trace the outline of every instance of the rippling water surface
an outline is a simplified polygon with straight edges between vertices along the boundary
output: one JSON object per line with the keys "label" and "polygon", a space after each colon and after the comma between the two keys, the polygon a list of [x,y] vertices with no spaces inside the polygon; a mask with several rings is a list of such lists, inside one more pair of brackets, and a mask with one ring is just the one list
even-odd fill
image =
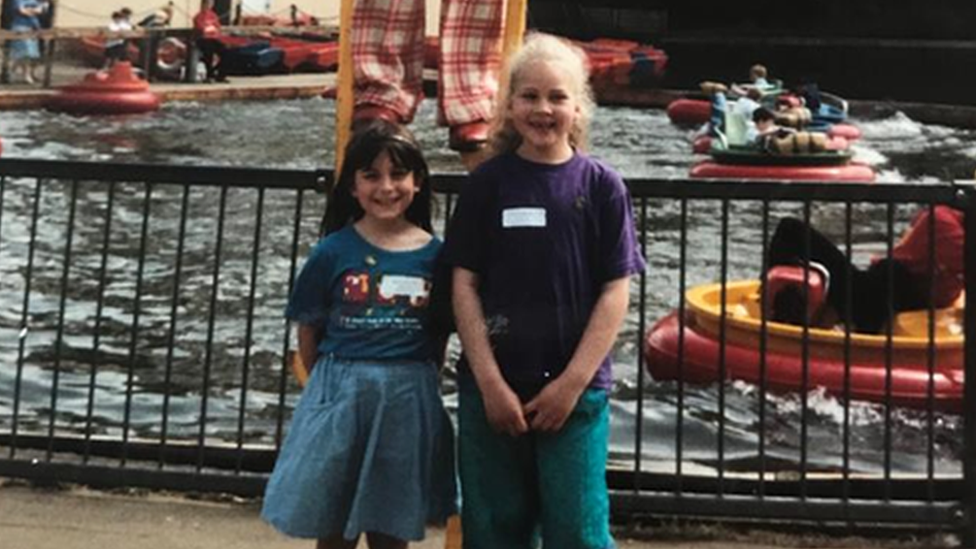
{"label": "rippling water surface", "polygon": [[[228,191],[219,273],[214,260],[220,190],[196,189],[188,197],[190,222],[180,228],[181,187],[161,185],[152,188],[146,239],[142,238],[146,186],[121,184],[111,193],[97,182],[53,183],[43,186],[30,295],[31,324],[27,333],[21,329],[35,186],[31,180],[6,180],[0,220],[0,363],[24,365],[18,413],[24,430],[44,429],[48,425],[55,367],[58,362],[57,428],[92,430],[116,435],[127,416],[135,436],[193,437],[201,430],[197,419],[206,394],[207,436],[234,440],[241,424],[245,442],[266,443],[274,439],[285,337],[281,315],[287,290],[295,198],[291,193],[269,191],[263,198],[257,268],[252,263],[258,193],[248,190]],[[0,123],[6,157],[239,166],[314,168],[331,165],[333,102],[318,100],[259,103],[174,103],[155,114],[125,118],[79,118],[40,112],[5,113]],[[800,422],[807,421],[808,465],[817,470],[837,470],[841,465],[844,413],[839,401],[814,390],[804,414],[798,395],[766,394],[767,421],[760,425],[758,388],[740,382],[725,386],[724,452],[733,469],[756,469],[760,431],[764,434],[769,467],[793,468],[800,460]],[[855,148],[858,159],[874,165],[882,181],[932,183],[972,176],[976,139],[972,131],[926,125],[897,114],[880,120],[855,120],[865,134]],[[602,107],[593,123],[592,152],[630,177],[684,177],[692,163],[689,131],[671,126],[663,111]],[[648,205],[647,320],[658,319],[677,305],[680,204],[662,199]],[[637,412],[638,284],[632,309],[618,346],[612,448],[615,459],[634,459]],[[641,456],[651,467],[672,468],[678,412],[675,384],[645,381]],[[708,468],[716,458],[718,388],[687,387],[682,417],[684,458]],[[720,208],[715,203],[693,201],[688,206],[691,230],[688,285],[718,280],[721,242]],[[730,210],[729,278],[755,277],[762,238],[759,205],[735,203]],[[925,473],[930,419],[922,412],[898,409],[892,413],[892,467],[900,473]],[[851,468],[859,472],[878,471],[884,462],[884,408],[855,402],[850,415]],[[433,102],[424,103],[414,126],[435,172],[461,171],[442,130],[433,126]],[[957,474],[961,421],[955,415],[932,417],[935,472]],[[883,211],[861,205],[855,209],[858,256],[882,251]],[[73,191],[78,199],[61,350],[56,349],[67,220]],[[16,368],[0,367],[0,426],[12,417]],[[311,243],[323,204],[319,196],[307,196],[304,205],[302,250]],[[842,235],[842,212],[832,206],[814,205],[813,220],[829,234]],[[179,231],[187,234],[178,278],[176,274]],[[775,204],[773,215],[798,212],[796,204]],[[141,291],[137,329],[133,330],[136,283]],[[248,361],[247,394],[241,392],[243,361]],[[161,407],[168,406],[169,424],[160,423]],[[912,208],[897,211],[898,222],[905,222]],[[248,322],[253,336],[244,354]],[[140,247],[146,246],[145,262],[139,265]],[[296,392],[292,390],[285,406],[293,405]],[[213,300],[213,330],[208,329]]]}

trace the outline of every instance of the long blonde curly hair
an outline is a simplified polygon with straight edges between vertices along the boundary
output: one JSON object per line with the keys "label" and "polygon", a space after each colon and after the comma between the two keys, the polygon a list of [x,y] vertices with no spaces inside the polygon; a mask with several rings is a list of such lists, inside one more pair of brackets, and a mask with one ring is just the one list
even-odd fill
{"label": "long blonde curly hair", "polygon": [[510,59],[506,66],[505,79],[508,85],[500,88],[496,97],[494,115],[491,123],[490,138],[490,154],[493,156],[516,150],[522,142],[522,136],[517,132],[509,115],[512,97],[524,74],[535,64],[541,62],[558,64],[572,87],[570,91],[578,102],[580,110],[576,122],[570,132],[570,145],[577,150],[586,150],[588,141],[589,124],[595,109],[595,102],[589,82],[589,69],[586,55],[580,48],[561,38],[541,33],[532,33],[527,36],[523,45]]}

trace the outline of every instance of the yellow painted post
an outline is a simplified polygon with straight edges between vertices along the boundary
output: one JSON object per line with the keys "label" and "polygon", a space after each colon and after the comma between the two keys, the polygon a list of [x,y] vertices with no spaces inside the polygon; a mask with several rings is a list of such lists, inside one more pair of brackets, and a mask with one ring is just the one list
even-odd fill
{"label": "yellow painted post", "polygon": [[[526,18],[527,0],[508,0],[506,5],[503,40],[502,57],[502,69],[506,66],[509,59],[514,52],[522,43],[526,28]],[[507,71],[502,70],[502,75],[499,82],[499,89],[505,89],[509,84],[506,77]]]}
{"label": "yellow painted post", "polygon": [[445,537],[445,549],[462,549],[461,521],[459,516],[455,515],[448,519]]}
{"label": "yellow painted post", "polygon": [[340,7],[339,56],[337,83],[335,134],[335,171],[337,179],[340,171],[346,145],[350,137],[354,103],[354,72],[352,56],[352,35],[354,0],[342,0]]}

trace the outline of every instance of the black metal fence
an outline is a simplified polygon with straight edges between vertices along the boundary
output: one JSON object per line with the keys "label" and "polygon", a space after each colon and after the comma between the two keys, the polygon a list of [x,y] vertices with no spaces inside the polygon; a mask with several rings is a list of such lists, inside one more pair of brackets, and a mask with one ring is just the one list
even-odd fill
{"label": "black metal fence", "polygon": [[[0,475],[50,481],[260,495],[299,392],[287,366],[293,336],[281,315],[298,266],[317,234],[330,172],[31,161],[0,159]],[[890,387],[870,403],[810,383],[812,326],[802,327],[802,376],[794,391],[768,387],[765,370],[758,383],[738,381],[729,371],[733,310],[723,304],[718,325],[718,382],[652,379],[642,351],[646,330],[676,310],[679,324],[689,321],[687,291],[717,281],[724,297],[737,279],[760,279],[771,231],[779,217],[796,216],[824,230],[855,258],[887,254],[915,210],[948,203],[966,211],[967,234],[976,234],[974,188],[966,185],[871,185],[630,179],[640,240],[650,268],[632,283],[631,310],[617,345],[609,478],[616,517],[642,515],[907,526],[958,531],[967,546],[975,542],[972,384],[948,407],[934,379],[949,376],[958,383],[976,369],[972,337],[947,366],[931,357],[923,368],[929,396],[920,407],[902,407]],[[437,176],[435,184],[442,222],[462,181],[460,176]],[[894,358],[901,352],[890,329],[881,337],[886,352],[880,366],[890,380]],[[972,335],[976,323],[972,296],[966,298],[965,313],[949,331]],[[928,312],[928,357],[936,354],[935,311]],[[443,381],[449,408],[456,402],[451,368]],[[771,345],[769,323],[763,319],[756,346]],[[976,262],[976,238],[966,240],[966,265]],[[847,373],[850,378],[850,333],[845,331]],[[967,287],[976,275],[968,269]]]}

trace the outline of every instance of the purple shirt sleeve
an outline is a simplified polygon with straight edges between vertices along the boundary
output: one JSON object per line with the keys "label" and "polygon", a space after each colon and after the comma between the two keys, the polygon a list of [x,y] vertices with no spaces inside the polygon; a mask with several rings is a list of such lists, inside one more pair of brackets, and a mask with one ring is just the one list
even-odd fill
{"label": "purple shirt sleeve", "polygon": [[637,241],[631,198],[628,190],[620,176],[612,170],[607,170],[602,188],[605,192],[599,206],[600,228],[600,248],[605,254],[600,263],[601,267],[598,277],[600,282],[606,282],[645,271],[646,265]]}

